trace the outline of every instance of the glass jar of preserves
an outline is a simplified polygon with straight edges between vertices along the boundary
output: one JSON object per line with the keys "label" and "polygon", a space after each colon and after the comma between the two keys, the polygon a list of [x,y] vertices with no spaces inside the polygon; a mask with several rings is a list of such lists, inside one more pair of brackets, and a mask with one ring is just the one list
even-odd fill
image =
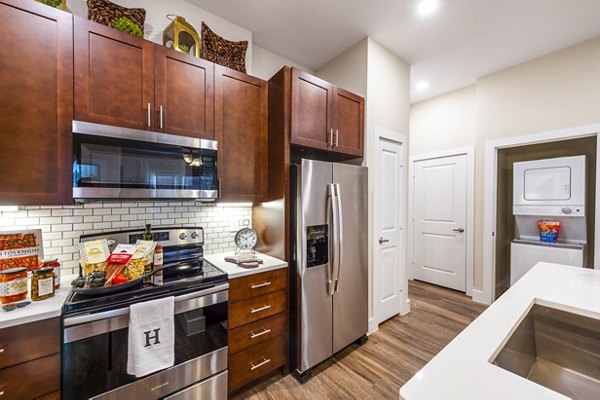
{"label": "glass jar of preserves", "polygon": [[27,269],[23,267],[18,268],[14,268],[2,271],[0,271],[0,301],[2,304],[6,304],[25,300],[27,296]]}
{"label": "glass jar of preserves", "polygon": [[42,264],[41,268],[53,268],[55,280],[54,282],[54,286],[55,290],[60,289],[61,273],[60,269],[61,265],[57,258],[45,258],[42,260]]}
{"label": "glass jar of preserves", "polygon": [[54,284],[54,268],[41,268],[36,270],[32,271],[31,294],[31,300],[36,301],[44,300],[53,297],[55,293]]}

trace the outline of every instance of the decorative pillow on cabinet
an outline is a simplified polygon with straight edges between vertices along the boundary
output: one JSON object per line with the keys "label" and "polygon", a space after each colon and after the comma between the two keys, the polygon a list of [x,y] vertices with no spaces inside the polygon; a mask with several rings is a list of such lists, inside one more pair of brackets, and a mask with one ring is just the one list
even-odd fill
{"label": "decorative pillow on cabinet", "polygon": [[143,34],[146,10],[142,8],[129,8],[123,7],[106,0],[87,0],[88,10],[88,19],[92,21],[100,23],[110,27],[113,27],[114,22],[120,17],[124,17],[128,18],[140,28]]}
{"label": "decorative pillow on cabinet", "polygon": [[215,33],[203,22],[201,32],[201,57],[215,63],[246,73],[246,68],[245,64],[248,41],[233,42],[225,39]]}

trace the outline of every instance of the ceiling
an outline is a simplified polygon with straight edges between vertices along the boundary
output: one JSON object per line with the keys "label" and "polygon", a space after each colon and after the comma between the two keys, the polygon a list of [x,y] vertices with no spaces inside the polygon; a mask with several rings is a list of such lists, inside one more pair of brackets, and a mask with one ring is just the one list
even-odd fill
{"label": "ceiling", "polygon": [[[438,0],[439,6],[436,12],[424,17],[417,13],[418,0],[187,0],[206,10],[233,22],[253,32],[254,43],[282,56],[316,70],[368,35],[411,65],[411,102],[419,101],[472,84],[477,78],[600,35],[600,0]],[[430,83],[429,89],[421,91],[414,89],[417,83],[424,80]]]}

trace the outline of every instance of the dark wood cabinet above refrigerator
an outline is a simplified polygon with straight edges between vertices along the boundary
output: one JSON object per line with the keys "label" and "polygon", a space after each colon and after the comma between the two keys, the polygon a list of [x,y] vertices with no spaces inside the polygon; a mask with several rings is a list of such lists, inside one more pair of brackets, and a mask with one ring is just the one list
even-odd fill
{"label": "dark wood cabinet above refrigerator", "polygon": [[291,144],[321,150],[359,157],[363,157],[364,139],[364,99],[359,96],[296,68],[291,68]]}

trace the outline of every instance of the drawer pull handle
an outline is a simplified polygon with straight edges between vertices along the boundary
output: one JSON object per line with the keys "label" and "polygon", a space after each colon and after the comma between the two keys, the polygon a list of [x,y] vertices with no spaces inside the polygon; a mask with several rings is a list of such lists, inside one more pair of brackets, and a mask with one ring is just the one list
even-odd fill
{"label": "drawer pull handle", "polygon": [[6,350],[4,348],[0,348],[0,353],[2,353]]}
{"label": "drawer pull handle", "polygon": [[262,366],[271,362],[271,359],[262,358],[264,360],[257,364],[251,363],[251,367],[250,370],[252,371]]}
{"label": "drawer pull handle", "polygon": [[0,391],[0,396],[4,396],[5,392],[4,391]]}
{"label": "drawer pull handle", "polygon": [[258,333],[251,332],[250,338],[253,339],[255,338],[271,332],[271,329],[265,328],[260,332]]}
{"label": "drawer pull handle", "polygon": [[256,284],[252,284],[250,287],[251,289],[255,289],[271,285],[271,282],[268,282],[267,281],[260,283]]}
{"label": "drawer pull handle", "polygon": [[260,312],[268,309],[271,308],[271,305],[265,305],[257,309],[253,308],[251,310],[252,315],[254,313]]}

